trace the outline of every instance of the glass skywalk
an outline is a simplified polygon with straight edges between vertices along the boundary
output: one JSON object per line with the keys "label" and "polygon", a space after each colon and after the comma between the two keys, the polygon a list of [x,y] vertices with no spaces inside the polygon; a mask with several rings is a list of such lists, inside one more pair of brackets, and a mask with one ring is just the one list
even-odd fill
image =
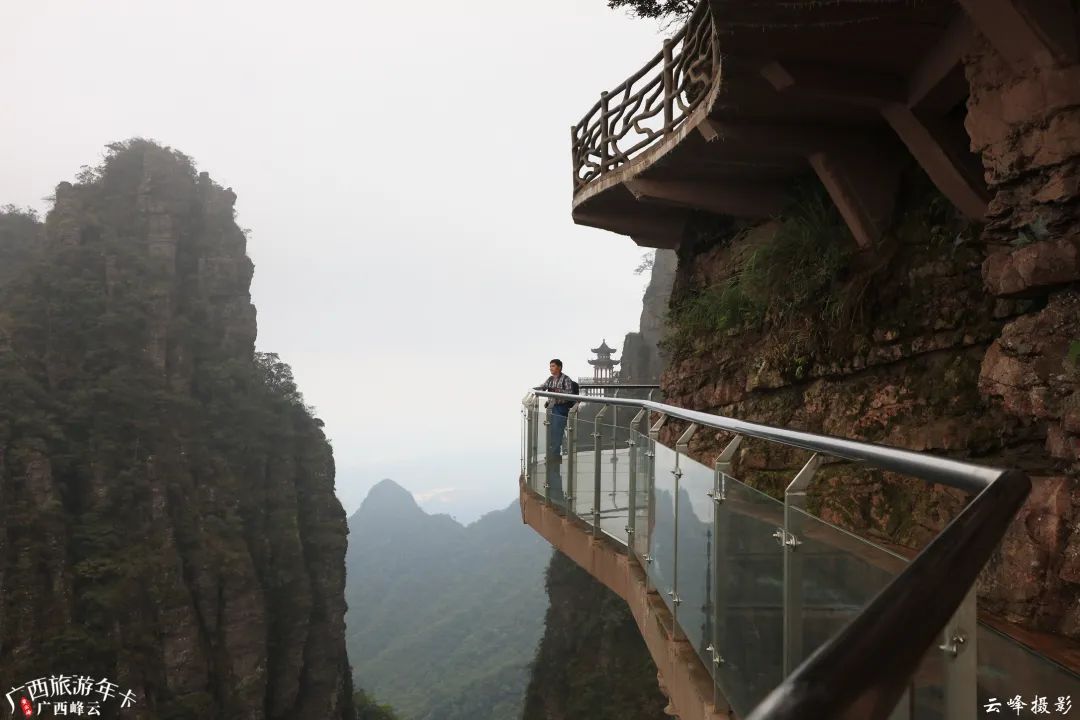
{"label": "glass skywalk", "polygon": [[[808,463],[788,487],[784,500],[778,500],[732,477],[730,461],[741,439],[739,435],[711,468],[688,457],[687,444],[699,426],[691,424],[673,449],[658,442],[659,430],[669,417],[637,407],[617,406],[602,398],[591,398],[572,409],[561,443],[551,436],[551,413],[542,406],[546,398],[529,395],[523,404],[522,469],[528,490],[571,517],[581,519],[593,534],[617,542],[638,562],[711,677],[718,693],[740,717],[748,717],[773,689],[846,626],[909,565],[909,560],[807,513],[806,491],[825,456],[807,452]],[[898,720],[956,720],[982,717],[994,700],[1011,713],[1007,702],[1018,695],[1027,706],[1042,696],[1052,712],[1057,698],[1069,698],[1080,706],[1080,677],[980,622],[975,626],[975,593],[970,590],[954,617],[907,682],[905,692],[891,718]],[[877,662],[889,663],[890,647],[881,647]]]}

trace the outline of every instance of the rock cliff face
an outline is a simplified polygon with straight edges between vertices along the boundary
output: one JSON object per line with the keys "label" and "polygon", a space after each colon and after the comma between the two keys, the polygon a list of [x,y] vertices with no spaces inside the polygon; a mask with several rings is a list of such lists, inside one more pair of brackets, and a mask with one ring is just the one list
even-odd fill
{"label": "rock cliff face", "polygon": [[[981,607],[1024,625],[1080,639],[1080,534],[1075,531],[1080,492],[1080,90],[1080,65],[1008,64],[982,41],[965,61],[970,89],[966,123],[973,150],[981,155],[992,197],[985,227],[966,227],[951,215],[942,199],[910,191],[919,184],[910,177],[890,234],[871,256],[847,256],[828,268],[820,253],[802,265],[784,265],[782,254],[772,255],[786,280],[760,311],[736,300],[751,258],[790,234],[783,223],[764,223],[752,228],[701,222],[698,235],[684,240],[673,302],[680,320],[669,340],[674,356],[662,382],[669,402],[747,419],[864,439],[1025,469],[1034,477],[1032,494],[979,583]],[[965,501],[954,493],[911,483],[883,473],[862,473],[834,466],[820,476],[812,503],[825,518],[881,539],[915,548],[932,538]],[[750,443],[743,453],[740,472],[754,483],[778,494],[806,457]],[[704,461],[714,456],[723,440],[700,432],[690,448]],[[809,296],[793,299],[792,288],[823,267],[830,279],[812,286]],[[715,312],[716,322],[699,322],[703,308]],[[665,428],[670,443],[680,428]]]}
{"label": "rock cliff face", "polygon": [[[345,516],[334,494],[334,458],[317,419],[305,408],[286,364],[252,350],[257,326],[248,288],[254,270],[233,214],[235,195],[194,170],[187,157],[145,141],[114,144],[104,165],[56,188],[56,201],[32,253],[23,253],[20,269],[0,276],[0,500],[0,675],[14,684],[61,673],[110,678],[138,699],[123,718],[352,718],[352,689],[344,641],[344,586]],[[107,703],[104,717],[118,711]]]}
{"label": "rock cliff face", "polygon": [[675,252],[670,250],[657,250],[655,256],[649,282],[644,295],[639,331],[627,333],[624,340],[621,366],[622,381],[631,384],[653,384],[658,382],[667,360],[660,351],[660,344],[664,334],[664,322],[675,276],[677,257]]}

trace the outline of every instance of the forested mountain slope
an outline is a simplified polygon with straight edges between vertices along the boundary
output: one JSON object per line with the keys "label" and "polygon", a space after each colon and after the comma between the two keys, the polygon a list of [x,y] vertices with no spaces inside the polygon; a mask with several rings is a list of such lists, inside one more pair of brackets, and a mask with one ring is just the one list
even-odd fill
{"label": "forested mountain slope", "polygon": [[[344,640],[345,515],[334,493],[334,460],[318,419],[305,407],[288,368],[273,355],[255,354],[255,310],[248,295],[253,268],[232,208],[236,198],[176,151],[138,140],[112,145],[104,164],[60,185],[43,226],[25,212],[0,215],[0,527],[0,674],[11,686],[64,672],[109,679],[136,697],[123,718],[353,718],[352,691]],[[120,705],[106,701],[101,716],[116,716]]]}
{"label": "forested mountain slope", "polygon": [[348,643],[358,683],[409,720],[518,720],[530,663],[540,637],[547,600],[543,586],[543,570],[552,552],[546,543],[522,523],[517,502],[464,527],[445,515],[425,514],[408,491],[388,479],[373,487],[359,510],[350,519],[350,541],[347,559]]}

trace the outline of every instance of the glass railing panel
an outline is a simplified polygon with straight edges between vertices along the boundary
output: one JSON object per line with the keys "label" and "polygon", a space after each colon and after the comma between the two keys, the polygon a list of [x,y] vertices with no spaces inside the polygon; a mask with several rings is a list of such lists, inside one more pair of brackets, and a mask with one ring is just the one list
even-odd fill
{"label": "glass railing panel", "polygon": [[676,480],[673,472],[675,468],[675,451],[659,443],[654,443],[654,468],[655,476],[652,497],[652,524],[650,528],[648,555],[646,566],[650,581],[660,594],[668,608],[674,615],[673,595],[675,584],[675,518]]}
{"label": "glass railing panel", "polygon": [[534,464],[530,486],[534,492],[543,495],[546,481],[546,461],[547,433],[546,414],[542,408],[532,411],[533,419],[533,454]]}
{"label": "glass railing panel", "polygon": [[706,649],[713,641],[714,606],[715,600],[713,584],[714,522],[714,501],[712,495],[715,474],[713,470],[685,456],[680,456],[680,469],[678,514],[678,594],[681,602],[678,607],[677,621],[683,632],[710,672],[714,669],[710,654]]}
{"label": "glass railing panel", "polygon": [[[633,428],[633,418],[639,413],[639,408],[611,406],[608,411],[609,417],[604,419],[610,421],[611,427],[605,431],[606,437],[602,491],[605,496],[603,500],[603,531],[626,546],[631,542],[627,530],[631,505],[630,492],[631,457],[630,442],[638,443],[638,435]],[[631,393],[620,391],[619,398],[625,397]],[[635,445],[635,451],[640,449],[640,445]]]}
{"label": "glass railing panel", "polygon": [[[1063,667],[1029,649],[985,624],[980,624],[977,636],[978,669],[977,673],[979,712],[988,713],[987,707],[995,700],[1003,714],[1016,714],[1016,709],[1006,704],[1018,696],[1024,705],[1018,714],[1072,715],[1080,711],[1080,677]],[[1062,711],[1073,704],[1079,706],[1074,710]],[[1036,713],[1032,708],[1043,707]]]}
{"label": "glass railing panel", "polygon": [[567,485],[569,468],[568,457],[556,454],[547,458],[545,470],[546,496],[551,505],[565,509],[567,505]]}
{"label": "glass railing panel", "polygon": [[[598,423],[596,420],[597,412],[592,412],[586,427],[582,427],[582,433],[588,433],[584,451],[578,456],[582,458],[581,472],[577,474],[575,494],[575,512],[583,519],[592,524],[596,515],[597,506],[596,483],[596,468],[600,467],[601,485],[603,480],[605,456],[604,451],[605,445],[612,432],[611,426],[605,423],[602,415]],[[603,406],[591,405],[592,410],[599,411]]]}
{"label": "glass railing panel", "polygon": [[[629,507],[629,450],[627,446],[613,450],[605,450],[602,455],[601,490],[600,499],[601,505],[600,518],[602,531],[625,546],[628,540],[626,532]],[[619,430],[612,426],[611,431]]]}
{"label": "glass railing panel", "polygon": [[[573,512],[588,522],[592,522],[592,513],[594,501],[594,478],[595,458],[593,450],[585,450],[577,453],[575,471],[573,501]],[[592,432],[591,424],[587,431]]]}
{"label": "glass railing panel", "polygon": [[568,495],[567,511],[571,514],[579,514],[583,512],[579,506],[582,499],[583,489],[591,488],[592,478],[592,467],[593,457],[591,452],[593,427],[591,419],[584,419],[582,412],[584,405],[579,405],[576,412],[572,414],[573,420],[568,430],[568,443],[572,431],[574,455],[572,464],[567,460],[566,490]]}
{"label": "glass railing panel", "polygon": [[631,421],[638,412],[638,408],[630,407],[610,406],[606,414],[605,422],[614,428],[606,439],[605,446],[607,450],[619,450],[627,447],[627,442],[631,436]]}
{"label": "glass railing panel", "polygon": [[[1063,715],[1057,706],[1068,707],[1080,698],[1080,677],[1063,667],[1031,650],[987,625],[980,622],[977,631],[975,649],[977,657],[976,717]],[[912,680],[912,717],[916,720],[953,720],[948,715],[947,667],[950,662],[964,662],[964,652],[970,651],[970,645],[954,660],[939,647],[945,639],[939,636],[929,648]],[[1007,703],[1018,697],[1023,705],[1010,707]],[[1033,707],[1046,707],[1035,713]]]}
{"label": "glass railing panel", "polygon": [[637,475],[635,503],[635,520],[634,551],[644,568],[645,562],[641,559],[648,553],[651,522],[650,515],[652,492],[650,474],[653,458],[652,441],[648,436],[636,431],[633,436],[637,445],[636,461]]}
{"label": "glass railing panel", "polygon": [[901,573],[907,564],[905,559],[882,548],[792,506],[789,510],[789,531],[794,534],[799,544],[790,559],[794,567],[792,578],[798,585],[788,595],[794,617],[801,618],[802,631],[792,667],[802,662],[854,618],[893,578]]}
{"label": "glass railing panel", "polygon": [[912,717],[921,720],[946,720],[945,679],[945,658],[942,650],[938,647],[941,642],[939,638],[931,645],[911,680]]}
{"label": "glass railing panel", "polygon": [[569,420],[568,413],[570,408],[565,405],[557,405],[552,401],[552,409],[549,416],[547,470],[547,496],[550,502],[556,506],[565,508],[567,503],[567,489],[569,466],[568,454],[569,450],[569,442],[568,438]]}
{"label": "glass railing panel", "polygon": [[593,425],[597,414],[603,406],[596,403],[584,402],[577,405],[577,417],[579,425],[578,432],[576,438],[578,451],[592,451],[594,441],[592,436],[593,430]]}
{"label": "glass railing panel", "polygon": [[721,478],[724,501],[717,506],[716,568],[717,578],[716,619],[720,654],[723,659],[716,673],[718,685],[738,716],[746,716],[782,678],[783,550],[773,534],[783,523],[783,504],[772,498],[726,475]]}
{"label": "glass railing panel", "polygon": [[547,434],[546,414],[543,405],[543,398],[536,398],[531,411],[532,417],[532,447],[534,466],[530,486],[533,491],[542,495],[545,481]]}

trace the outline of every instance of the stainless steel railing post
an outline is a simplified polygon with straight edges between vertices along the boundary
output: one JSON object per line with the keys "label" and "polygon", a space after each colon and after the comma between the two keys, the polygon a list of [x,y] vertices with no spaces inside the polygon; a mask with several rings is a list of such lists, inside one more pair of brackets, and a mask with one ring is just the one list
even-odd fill
{"label": "stainless steel railing post", "polygon": [[537,413],[536,409],[539,399],[534,397],[531,401],[531,406],[526,404],[526,431],[527,435],[526,440],[526,486],[536,490],[536,442],[538,430],[537,427]]}
{"label": "stainless steel railing post", "polygon": [[774,534],[780,543],[783,554],[783,677],[787,677],[803,660],[803,562],[805,553],[798,552],[804,527],[802,511],[806,508],[806,490],[820,466],[822,459],[820,455],[814,454],[786,488],[784,506],[784,528],[778,528]]}
{"label": "stainless steel railing post", "polygon": [[629,476],[628,483],[628,519],[626,527],[628,549],[631,557],[636,556],[636,549],[635,535],[636,531],[638,468],[639,455],[640,451],[636,439],[638,435],[636,429],[639,425],[643,416],[647,415],[647,410],[641,409],[635,414],[630,424],[631,429],[627,443],[628,447]]}
{"label": "stainless steel railing post", "polygon": [[565,500],[568,515],[574,512],[574,495],[576,491],[577,445],[576,431],[580,404],[576,404],[570,409],[567,419],[567,448],[568,452],[567,461]]}
{"label": "stainless steel railing post", "polygon": [[674,510],[672,589],[669,593],[672,599],[672,603],[675,633],[677,638],[681,639],[685,637],[678,625],[678,608],[682,601],[678,592],[679,545],[680,493],[680,481],[683,474],[680,464],[681,456],[687,454],[689,442],[698,429],[698,425],[691,423],[676,442],[675,451],[675,465],[671,472],[674,477],[674,496],[673,500]]}
{"label": "stainless steel railing post", "polygon": [[594,418],[594,431],[592,436],[594,440],[594,484],[593,491],[592,528],[594,537],[599,537],[600,532],[601,504],[602,456],[602,443],[601,422],[607,410],[607,405],[603,405]]}
{"label": "stainless steel railing post", "polygon": [[720,670],[725,661],[723,656],[726,646],[727,595],[725,591],[726,573],[726,562],[730,529],[727,522],[726,493],[726,479],[732,473],[733,459],[742,441],[742,436],[734,435],[714,462],[713,488],[710,496],[713,501],[713,555],[710,560],[712,571],[712,635],[707,650],[710,654],[714,679],[714,703],[719,705],[727,700],[723,689]]}
{"label": "stainless steel railing post", "polygon": [[[612,508],[617,508],[618,482],[618,449],[620,430],[618,422],[619,414],[619,406],[613,406],[612,412],[611,455],[609,462],[611,466],[611,477],[612,483],[610,495]],[[617,388],[612,396],[617,398],[620,394]]]}
{"label": "stainless steel railing post", "polygon": [[655,529],[656,515],[656,448],[660,431],[667,419],[667,414],[660,414],[658,420],[649,427],[648,435],[650,445],[648,455],[649,459],[648,466],[648,494],[647,498],[648,512],[648,532],[643,557],[646,563],[646,585],[647,591],[656,591],[655,586],[647,570],[653,559],[651,553],[653,542],[653,533]]}
{"label": "stainless steel railing post", "polygon": [[978,713],[977,678],[977,608],[976,589],[972,587],[951,619],[943,629],[942,643],[938,648],[944,655],[945,720],[959,720],[976,717]]}
{"label": "stainless steel railing post", "polygon": [[545,440],[545,449],[543,495],[545,503],[550,503],[550,485],[549,476],[554,459],[552,456],[552,424],[551,420],[552,412],[549,402],[546,408],[543,423],[545,430],[544,434]]}

